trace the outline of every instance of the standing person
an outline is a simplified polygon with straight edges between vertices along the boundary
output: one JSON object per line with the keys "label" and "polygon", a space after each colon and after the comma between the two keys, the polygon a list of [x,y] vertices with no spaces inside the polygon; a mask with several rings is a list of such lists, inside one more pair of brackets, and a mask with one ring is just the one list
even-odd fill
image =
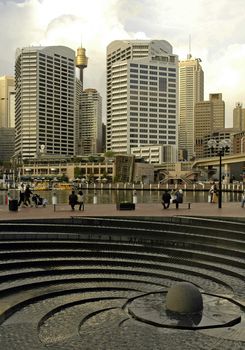
{"label": "standing person", "polygon": [[244,208],[245,200],[245,191],[244,189],[242,196],[241,203],[241,207]]}
{"label": "standing person", "polygon": [[77,197],[77,202],[79,205],[79,209],[81,212],[81,208],[84,212],[84,201],[83,194],[82,190],[79,190]]}
{"label": "standing person", "polygon": [[177,189],[176,194],[175,192],[176,197],[175,201],[176,207],[177,210],[179,208],[179,204],[182,203],[183,203],[183,193],[182,189],[177,190],[179,189]]}
{"label": "standing person", "polygon": [[22,182],[19,194],[19,199],[18,206],[22,205],[20,204],[23,203],[24,205],[25,199],[25,187],[23,183]]}
{"label": "standing person", "polygon": [[76,196],[74,189],[71,194],[69,196],[69,203],[71,207],[71,208],[74,212],[75,209],[75,205],[77,204],[78,199],[77,194]]}
{"label": "standing person", "polygon": [[210,199],[210,203],[216,203],[217,197],[217,187],[214,181],[209,191]]}
{"label": "standing person", "polygon": [[24,194],[24,205],[26,206],[30,206],[32,207],[30,199],[32,192],[30,188],[30,187],[29,183],[26,187]]}
{"label": "standing person", "polygon": [[170,204],[171,196],[168,190],[164,190],[166,191],[162,194],[162,204],[164,209],[165,209],[169,208]]}

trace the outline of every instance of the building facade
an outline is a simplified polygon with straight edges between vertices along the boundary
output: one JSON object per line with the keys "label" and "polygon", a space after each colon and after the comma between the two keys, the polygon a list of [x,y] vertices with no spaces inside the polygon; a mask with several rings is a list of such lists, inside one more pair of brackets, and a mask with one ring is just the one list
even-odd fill
{"label": "building facade", "polygon": [[16,90],[15,111],[15,125],[16,129],[15,148],[15,156],[24,159],[37,157],[44,154],[51,155],[62,155],[67,156],[75,154],[75,52],[67,47],[61,46],[52,46],[48,47],[30,47],[16,50],[15,75]]}
{"label": "building facade", "polygon": [[96,89],[90,89],[92,88],[83,90],[81,97],[81,108],[80,129],[81,151],[81,155],[89,155],[103,152],[102,151],[102,99],[100,95]]}
{"label": "building facade", "polygon": [[4,127],[6,128],[0,128],[0,162],[9,162],[11,158],[14,154],[14,149],[15,133],[15,129],[13,128],[8,128]]}
{"label": "building facade", "polygon": [[[217,130],[208,135],[205,135],[204,140],[204,158],[207,157],[212,157],[217,155],[218,149],[219,151],[218,146],[221,141],[226,140],[229,144],[229,149],[226,150],[225,153],[227,155],[233,154],[233,141],[234,129],[232,128],[225,128],[222,130]],[[215,140],[217,145],[217,147],[213,150],[209,148],[208,144],[209,140]]]}
{"label": "building facade", "polygon": [[113,41],[107,48],[107,149],[117,153],[130,154],[133,147],[140,147],[149,144],[157,144],[177,146],[178,140],[177,124],[178,108],[178,57],[172,53],[172,47],[167,41],[161,40],[155,40],[149,41],[145,40],[125,41]]}
{"label": "building facade", "polygon": [[196,102],[194,110],[194,134],[195,144],[194,153],[196,158],[200,158],[204,157],[204,137],[209,134],[216,130],[225,129],[225,104],[222,98],[222,93],[214,93],[209,95],[209,101]]}
{"label": "building facade", "polygon": [[233,138],[233,154],[236,154],[245,153],[245,131],[238,132],[238,131],[234,133]]}
{"label": "building facade", "polygon": [[186,150],[187,158],[191,159],[195,153],[194,148],[195,143],[194,128],[194,109],[197,102],[203,101],[204,97],[204,74],[200,62],[202,61],[199,59],[193,59],[189,53],[187,60],[179,61],[179,150]]}
{"label": "building facade", "polygon": [[157,145],[148,145],[140,147],[135,147],[131,149],[131,153],[137,157],[144,159],[145,163],[156,164],[161,164],[165,162],[171,163],[172,162],[177,162],[177,149],[170,145],[159,145],[155,144]]}
{"label": "building facade", "polygon": [[236,102],[236,106],[233,111],[233,128],[241,131],[245,130],[245,107],[244,109],[242,103],[238,102],[237,104]]}
{"label": "building facade", "polygon": [[15,108],[14,110],[15,102],[15,84],[14,77],[10,76],[2,76],[4,77],[0,77],[0,128],[14,128],[15,124]]}

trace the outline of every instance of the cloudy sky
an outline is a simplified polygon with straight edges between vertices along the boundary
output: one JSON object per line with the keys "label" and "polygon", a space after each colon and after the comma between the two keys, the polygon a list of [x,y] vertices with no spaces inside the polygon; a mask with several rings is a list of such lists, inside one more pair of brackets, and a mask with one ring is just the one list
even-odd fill
{"label": "cloudy sky", "polygon": [[112,41],[118,39],[163,39],[169,41],[173,47],[173,51],[181,59],[185,58],[189,50],[189,39],[191,35],[191,52],[193,57],[201,58],[205,77],[205,99],[208,99],[209,93],[221,92],[226,105],[226,127],[232,126],[232,109],[237,101],[245,103],[245,24],[244,0],[172,0],[29,0],[0,0],[0,20],[1,26],[0,49],[0,75],[14,75],[15,48],[33,45],[65,45],[75,49],[82,44],[89,59],[88,67],[85,71],[85,87],[97,88],[105,101],[105,64],[106,46]]}

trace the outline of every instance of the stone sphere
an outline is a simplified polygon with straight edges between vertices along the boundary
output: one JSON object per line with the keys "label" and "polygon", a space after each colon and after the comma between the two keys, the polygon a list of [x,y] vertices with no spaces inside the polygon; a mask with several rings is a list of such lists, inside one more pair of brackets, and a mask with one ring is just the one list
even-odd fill
{"label": "stone sphere", "polygon": [[203,310],[203,301],[202,296],[198,288],[192,284],[187,282],[180,282],[170,288],[167,294],[166,299],[166,309],[170,311],[184,314],[187,313],[195,313],[199,312]]}

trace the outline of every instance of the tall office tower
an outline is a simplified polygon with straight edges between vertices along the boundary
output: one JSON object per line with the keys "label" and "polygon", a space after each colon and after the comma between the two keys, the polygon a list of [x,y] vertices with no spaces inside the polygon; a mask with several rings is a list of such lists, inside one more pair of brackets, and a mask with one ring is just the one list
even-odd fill
{"label": "tall office tower", "polygon": [[14,128],[15,124],[15,112],[14,108],[15,102],[15,84],[14,77],[10,76],[2,76],[4,77],[0,77],[0,128]]}
{"label": "tall office tower", "polygon": [[233,128],[241,131],[245,130],[245,108],[242,108],[242,103],[238,102],[237,104],[236,102],[236,106],[233,110]]}
{"label": "tall office tower", "polygon": [[14,154],[15,142],[15,128],[13,127],[11,128],[0,128],[0,162],[5,161],[9,162],[11,158]]}
{"label": "tall office tower", "polygon": [[143,40],[125,41],[114,41],[108,45],[107,50],[107,150],[111,150],[117,153],[130,153],[131,148],[143,146],[150,144],[171,145],[176,146],[178,137],[177,133],[178,97],[178,56],[172,53],[172,47],[167,41],[161,40]]}
{"label": "tall office tower", "polygon": [[191,159],[194,154],[194,147],[195,143],[194,136],[194,107],[197,102],[203,101],[204,97],[204,74],[202,68],[200,64],[201,59],[193,59],[189,53],[187,60],[179,61],[179,150],[187,150],[188,159]]}
{"label": "tall office tower", "polygon": [[81,101],[81,124],[80,126],[81,136],[80,136],[82,148],[82,155],[89,155],[102,152],[102,99],[100,95],[97,90],[89,88],[91,89],[86,89],[82,92]]}
{"label": "tall office tower", "polygon": [[196,157],[200,158],[204,157],[204,137],[209,134],[210,134],[216,130],[225,129],[225,104],[222,98],[222,93],[214,93],[209,95],[209,101],[196,102],[194,110],[194,133],[195,145],[194,149]]}
{"label": "tall office tower", "polygon": [[15,71],[16,93],[15,109],[16,125],[16,133],[15,156],[23,158],[33,158],[43,153],[49,155],[60,155],[69,156],[74,155],[75,151],[75,52],[69,48],[62,46],[51,46],[49,47],[30,47],[17,50],[16,54]]}

